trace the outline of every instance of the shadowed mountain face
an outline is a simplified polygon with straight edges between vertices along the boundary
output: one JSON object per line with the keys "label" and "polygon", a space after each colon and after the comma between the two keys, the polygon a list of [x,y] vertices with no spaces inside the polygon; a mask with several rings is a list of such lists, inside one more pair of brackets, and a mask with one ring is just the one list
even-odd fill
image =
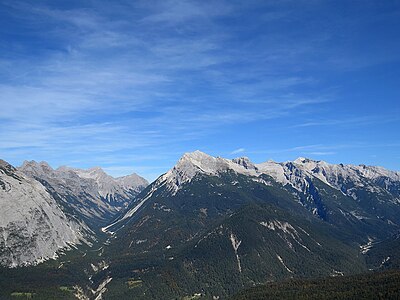
{"label": "shadowed mountain face", "polygon": [[[200,293],[210,296],[227,296],[243,287],[267,281],[291,277],[320,276],[334,276],[366,271],[367,267],[359,248],[371,241],[387,238],[398,231],[400,222],[399,189],[399,174],[377,167],[336,165],[300,158],[293,162],[252,164],[246,157],[233,160],[212,157],[198,151],[184,155],[172,169],[160,177],[142,192],[120,218],[102,230],[113,234],[106,252],[111,258],[110,275],[120,279],[109,285],[109,295],[162,298],[162,294],[170,297],[192,295]],[[128,278],[141,279],[141,286],[130,289],[116,283]]]}

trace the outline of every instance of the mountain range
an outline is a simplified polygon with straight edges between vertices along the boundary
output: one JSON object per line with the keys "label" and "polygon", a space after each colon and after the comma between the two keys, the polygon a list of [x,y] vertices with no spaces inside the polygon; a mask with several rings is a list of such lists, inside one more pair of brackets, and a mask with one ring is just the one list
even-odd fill
{"label": "mountain range", "polygon": [[15,168],[4,161],[0,161],[0,184],[1,218],[0,261],[2,265],[13,267],[30,264],[36,264],[50,258],[57,258],[59,249],[68,250],[78,244],[85,243],[89,245],[95,240],[99,226],[108,222],[120,211],[148,184],[146,180],[135,174],[118,178],[114,178],[108,175],[100,168],[85,170],[75,169],[64,167],[54,170],[45,162],[38,163],[34,161],[26,162],[19,168]]}
{"label": "mountain range", "polygon": [[61,167],[55,170],[50,167],[46,162],[25,161],[19,170],[27,176],[35,179],[39,181],[57,198],[59,203],[68,208],[88,223],[93,224],[95,228],[100,224],[105,224],[119,212],[127,207],[128,203],[148,185],[147,181],[136,174],[115,178],[107,174],[99,167],[92,168],[87,170],[78,169],[66,167]]}
{"label": "mountain range", "polygon": [[[0,200],[2,204],[0,231],[0,256],[3,276],[2,295],[20,290],[42,296],[49,295],[74,299],[162,299],[171,298],[193,299],[197,298],[214,299],[226,298],[248,287],[293,278],[309,278],[332,277],[371,272],[399,267],[398,237],[400,222],[400,173],[373,166],[334,164],[303,158],[290,162],[279,163],[271,161],[255,164],[245,157],[231,160],[196,152],[184,154],[174,167],[150,184],[136,174],[119,178],[112,178],[99,168],[84,170],[62,167],[55,170],[45,163],[27,162],[17,169],[2,161],[0,167]],[[8,273],[19,279],[22,265],[29,265],[29,272],[18,285],[6,279]],[[58,273],[57,279],[48,280],[48,275]],[[46,271],[38,274],[38,268]]]}

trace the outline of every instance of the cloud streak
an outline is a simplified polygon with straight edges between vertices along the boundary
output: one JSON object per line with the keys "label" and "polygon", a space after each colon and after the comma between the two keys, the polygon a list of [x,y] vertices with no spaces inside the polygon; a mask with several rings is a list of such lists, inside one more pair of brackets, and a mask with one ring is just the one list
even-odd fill
{"label": "cloud streak", "polygon": [[229,153],[232,154],[230,155],[237,154],[245,152],[245,149],[244,148],[240,148],[236,149]]}

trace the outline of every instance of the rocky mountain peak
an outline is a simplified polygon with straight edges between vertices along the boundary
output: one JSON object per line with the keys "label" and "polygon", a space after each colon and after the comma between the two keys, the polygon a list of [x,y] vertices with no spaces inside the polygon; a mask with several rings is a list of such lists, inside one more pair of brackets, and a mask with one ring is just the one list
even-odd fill
{"label": "rocky mountain peak", "polygon": [[5,169],[11,171],[13,171],[14,170],[15,172],[15,168],[7,162],[5,161],[0,159],[0,167],[1,169]]}
{"label": "rocky mountain peak", "polygon": [[232,159],[232,163],[233,162],[241,166],[242,166],[247,169],[256,169],[256,166],[252,163],[248,157],[240,157],[238,158]]}
{"label": "rocky mountain peak", "polygon": [[54,170],[48,163],[44,161],[38,162],[37,162],[33,160],[29,161],[24,161],[22,165],[19,169],[26,173],[29,173],[29,175],[34,175],[36,176],[44,173],[49,174],[53,174]]}
{"label": "rocky mountain peak", "polygon": [[303,157],[299,157],[293,161],[294,163],[301,164],[310,162],[314,162],[316,161]]}
{"label": "rocky mountain peak", "polygon": [[210,174],[214,174],[219,167],[220,167],[221,159],[213,157],[198,150],[190,153],[186,153],[180,158],[178,162],[171,171],[183,177],[192,177],[199,172],[204,173]]}
{"label": "rocky mountain peak", "polygon": [[149,184],[147,180],[141,177],[135,173],[132,173],[132,174],[116,178],[115,179],[120,185],[126,188],[130,186],[139,186],[144,187],[148,185]]}
{"label": "rocky mountain peak", "polygon": [[198,165],[206,162],[215,160],[215,158],[201,151],[197,150],[193,152],[188,152],[183,154],[178,163],[187,162],[194,163],[192,164]]}

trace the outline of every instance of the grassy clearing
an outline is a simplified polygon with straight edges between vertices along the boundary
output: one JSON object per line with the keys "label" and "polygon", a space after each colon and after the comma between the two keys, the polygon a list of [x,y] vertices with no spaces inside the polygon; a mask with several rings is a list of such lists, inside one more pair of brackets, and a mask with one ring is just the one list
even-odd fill
{"label": "grassy clearing", "polygon": [[58,288],[62,291],[65,292],[73,293],[74,291],[74,289],[72,287],[62,286]]}
{"label": "grassy clearing", "polygon": [[130,279],[127,281],[128,286],[131,290],[133,288],[140,287],[142,284],[142,280],[138,280]]}
{"label": "grassy clearing", "polygon": [[20,298],[23,297],[27,299],[32,299],[35,294],[36,293],[24,292],[13,292],[12,294],[11,292],[11,297],[16,297]]}

